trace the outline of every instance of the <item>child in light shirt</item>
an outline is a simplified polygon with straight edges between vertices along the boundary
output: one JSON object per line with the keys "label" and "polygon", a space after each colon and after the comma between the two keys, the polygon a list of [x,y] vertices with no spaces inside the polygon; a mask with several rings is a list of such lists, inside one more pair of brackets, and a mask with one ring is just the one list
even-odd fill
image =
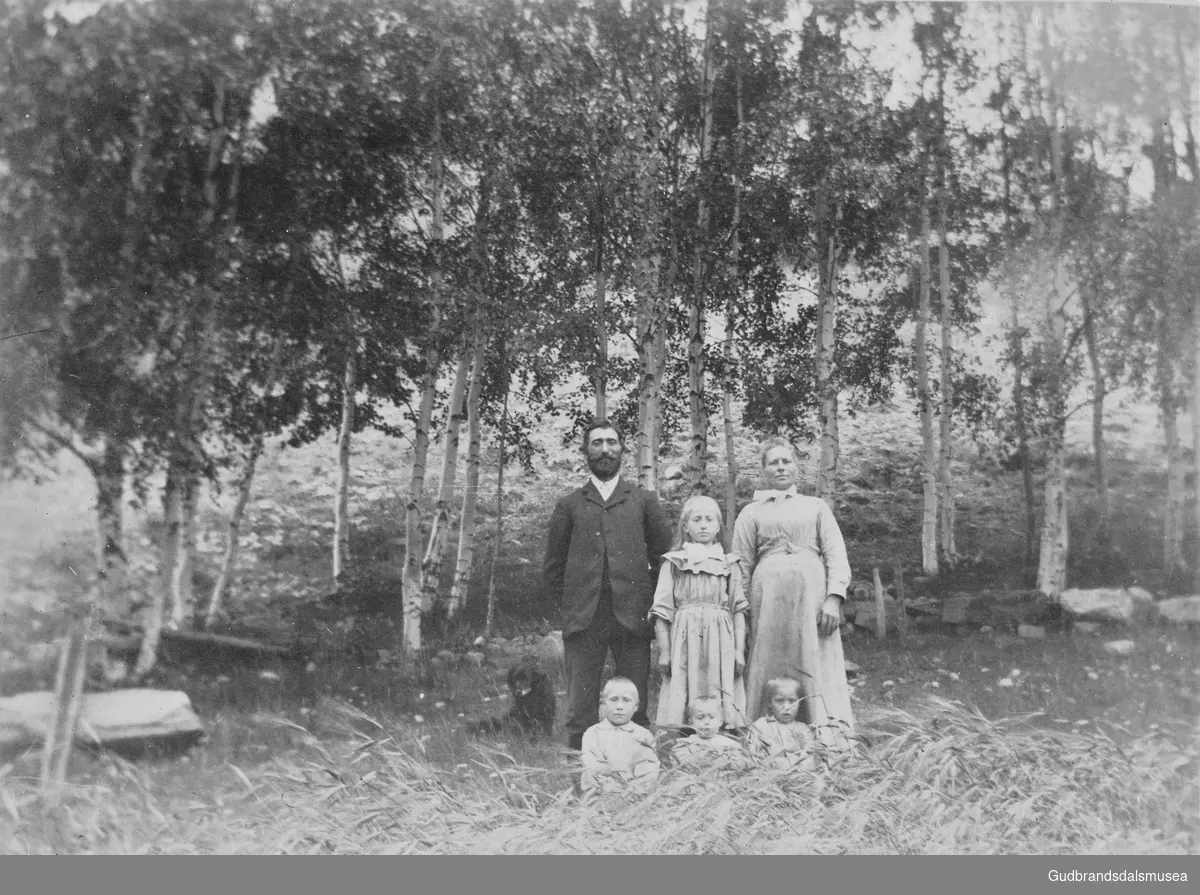
{"label": "child in light shirt", "polygon": [[676,740],[672,747],[672,754],[684,768],[694,769],[717,766],[732,769],[745,768],[749,762],[741,743],[719,733],[723,720],[722,701],[714,696],[702,696],[692,700],[688,707],[688,717],[695,734]]}
{"label": "child in light shirt", "polygon": [[639,707],[638,689],[630,679],[615,677],[608,681],[602,691],[600,706],[601,721],[586,730],[583,736],[581,757],[584,770],[580,783],[582,792],[620,790],[633,785],[644,786],[656,779],[660,769],[660,761],[654,747],[654,740],[650,731],[630,720]]}
{"label": "child in light shirt", "polygon": [[749,730],[748,743],[751,753],[764,764],[781,769],[796,767],[811,770],[816,766],[812,751],[815,740],[814,733],[808,724],[797,719],[803,691],[799,682],[790,678],[776,678],[767,682],[766,690],[768,713],[754,722]]}

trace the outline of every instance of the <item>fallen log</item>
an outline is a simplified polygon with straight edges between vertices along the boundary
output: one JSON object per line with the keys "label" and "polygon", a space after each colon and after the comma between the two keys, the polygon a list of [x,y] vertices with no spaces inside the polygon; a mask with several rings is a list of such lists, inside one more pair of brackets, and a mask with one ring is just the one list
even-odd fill
{"label": "fallen log", "polygon": [[[206,659],[223,659],[248,663],[266,660],[285,660],[301,658],[297,647],[266,643],[248,638],[207,632],[164,629],[161,633],[160,652],[167,652],[173,660]],[[100,639],[110,653],[124,658],[135,657],[140,649],[143,637],[142,629],[124,622],[105,621],[105,626],[117,635]]]}
{"label": "fallen log", "polygon": [[[75,733],[75,741],[80,744],[137,753],[156,745],[183,748],[196,742],[204,736],[203,724],[193,710],[188,695],[180,691],[135,688],[99,693],[84,693]],[[0,699],[0,750],[39,745],[53,728],[58,708],[53,691],[34,691]]]}

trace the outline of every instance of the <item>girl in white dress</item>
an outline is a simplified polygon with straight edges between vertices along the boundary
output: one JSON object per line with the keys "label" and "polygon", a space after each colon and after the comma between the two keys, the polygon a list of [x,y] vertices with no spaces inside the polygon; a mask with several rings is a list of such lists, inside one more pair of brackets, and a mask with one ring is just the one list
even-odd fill
{"label": "girl in white dress", "polygon": [[727,729],[736,730],[747,727],[745,691],[742,678],[745,661],[746,619],[747,603],[743,593],[740,571],[734,557],[726,555],[720,543],[721,511],[714,499],[698,495],[684,502],[673,549],[664,555],[654,602],[649,614],[655,625],[660,654],[659,662],[662,678],[655,724],[674,728],[684,725],[687,706],[697,697],[712,696],[721,701],[720,720]]}

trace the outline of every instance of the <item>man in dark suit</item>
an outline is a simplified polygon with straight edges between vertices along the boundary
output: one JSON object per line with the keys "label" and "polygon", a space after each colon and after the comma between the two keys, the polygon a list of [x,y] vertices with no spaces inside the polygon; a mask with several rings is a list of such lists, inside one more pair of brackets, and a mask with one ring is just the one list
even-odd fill
{"label": "man in dark suit", "polygon": [[588,482],[559,500],[551,517],[543,570],[545,587],[561,605],[568,705],[566,728],[569,747],[580,750],[585,729],[598,722],[599,696],[604,665],[611,649],[616,675],[630,678],[637,687],[640,706],[632,721],[648,727],[647,705],[652,630],[648,618],[662,554],[669,548],[670,530],[657,495],[621,479],[619,473],[625,446],[622,432],[608,420],[596,420],[584,432],[583,451],[592,474]]}

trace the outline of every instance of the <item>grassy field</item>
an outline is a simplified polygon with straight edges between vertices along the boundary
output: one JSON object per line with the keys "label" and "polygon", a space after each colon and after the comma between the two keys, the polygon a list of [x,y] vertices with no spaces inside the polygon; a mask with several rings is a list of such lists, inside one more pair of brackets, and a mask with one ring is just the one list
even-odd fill
{"label": "grassy field", "polygon": [[[398,587],[408,455],[406,444],[368,433],[356,441],[352,495],[353,577],[337,602],[327,601],[335,467],[332,441],[292,451],[273,444],[265,458],[244,529],[244,563],[230,607],[238,623],[309,640],[313,647],[301,662],[245,669],[194,657],[160,666],[150,684],[187,690],[209,731],[208,741],[185,755],[131,763],[112,755],[78,755],[62,812],[43,818],[35,784],[36,756],[0,758],[0,852],[24,852],[687,852],[1152,852],[1199,852],[1200,642],[1194,629],[1156,625],[1084,635],[1051,618],[1045,640],[1019,640],[1010,626],[911,626],[903,642],[856,631],[846,637],[847,656],[862,668],[852,685],[867,745],[854,761],[812,775],[757,772],[737,779],[703,780],[673,769],[652,792],[580,805],[571,793],[574,769],[558,743],[469,739],[463,722],[506,708],[501,666],[447,667],[399,656]],[[910,596],[985,592],[1020,597],[1024,587],[1019,479],[985,446],[960,443],[956,463],[961,567],[936,582],[918,582],[916,422],[905,408],[864,412],[843,424],[842,489],[837,505],[856,581],[903,565]],[[90,494],[86,474],[65,461],[59,475],[46,483],[5,485],[0,645],[0,696],[49,685],[62,608],[81,596],[92,563]],[[1085,424],[1073,430],[1070,585],[1142,584],[1159,595],[1182,587],[1156,573],[1163,476],[1152,416],[1132,405],[1113,409],[1109,429],[1115,516],[1109,546],[1098,548]],[[578,457],[547,424],[533,470],[509,472],[498,582],[500,635],[545,634],[557,622],[538,585],[545,524],[553,499],[582,478]],[[481,544],[465,621],[429,644],[461,651],[481,632],[486,563],[494,547],[494,467],[481,484]],[[155,503],[130,509],[131,603],[152,588],[160,509]],[[226,492],[207,504],[196,587],[205,593],[223,545],[220,523],[233,498]],[[1138,641],[1133,657],[1109,657],[1101,644],[1115,635]],[[740,468],[755,468],[754,442],[741,439]],[[661,493],[672,514],[682,497],[668,485]],[[754,486],[752,473],[739,486],[744,498]]]}

